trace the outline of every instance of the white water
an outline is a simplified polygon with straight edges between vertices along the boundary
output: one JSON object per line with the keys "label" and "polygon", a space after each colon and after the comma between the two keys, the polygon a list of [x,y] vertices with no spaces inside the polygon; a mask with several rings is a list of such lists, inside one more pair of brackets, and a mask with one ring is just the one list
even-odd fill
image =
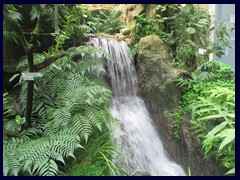
{"label": "white water", "polygon": [[[109,62],[108,67],[112,85],[114,96],[111,108],[111,112],[112,116],[119,120],[122,124],[124,131],[118,126],[115,127],[113,134],[116,141],[122,145],[122,151],[129,153],[131,159],[125,159],[126,164],[130,169],[130,174],[136,171],[146,171],[155,176],[163,176],[167,175],[178,176],[186,175],[185,174],[182,168],[168,158],[156,130],[143,101],[137,96],[137,79],[135,70],[129,49],[124,41],[118,42],[115,40],[111,40],[96,38],[92,38],[93,45],[100,48],[111,54],[115,63]],[[120,161],[115,161],[117,165],[121,166]]]}

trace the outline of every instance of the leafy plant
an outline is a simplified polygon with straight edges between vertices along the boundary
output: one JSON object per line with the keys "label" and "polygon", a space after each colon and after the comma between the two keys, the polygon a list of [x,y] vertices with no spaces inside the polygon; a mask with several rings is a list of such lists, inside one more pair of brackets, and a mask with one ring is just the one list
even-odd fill
{"label": "leafy plant", "polygon": [[121,175],[123,171],[121,171],[118,166],[117,168],[113,162],[114,158],[124,157],[127,156],[120,153],[117,151],[118,147],[118,145],[111,139],[109,131],[104,126],[102,132],[96,131],[94,131],[94,132],[91,139],[89,139],[89,142],[83,145],[85,149],[80,149],[76,151],[76,155],[77,159],[73,162],[74,164],[75,165],[71,166],[65,170],[66,172],[60,174],[63,175],[78,175],[85,176],[83,175],[92,176],[98,176]]}
{"label": "leafy plant", "polygon": [[169,118],[173,118],[174,122],[172,129],[172,134],[175,139],[178,140],[180,139],[180,135],[181,121],[181,115],[185,114],[180,111],[174,110],[176,111],[168,111],[166,114],[167,117]]}
{"label": "leafy plant", "polygon": [[82,147],[79,143],[79,137],[75,135],[69,134],[64,135],[59,133],[54,136],[42,138],[35,140],[28,141],[24,143],[16,145],[12,142],[7,143],[6,141],[4,144],[4,156],[3,154],[4,162],[4,175],[17,175],[21,172],[22,173],[26,173],[29,175],[37,175],[48,176],[55,175],[58,171],[58,166],[56,162],[61,161],[64,165],[64,158],[69,156],[74,157],[73,153],[76,148],[80,148]]}
{"label": "leafy plant", "polygon": [[106,12],[105,12],[101,10],[100,9],[99,14],[95,15],[97,16],[93,18],[93,23],[95,24],[96,32],[99,33],[106,33],[111,34],[118,33],[120,29],[126,27],[121,21],[121,19],[120,21],[121,15],[117,9],[113,9]]}
{"label": "leafy plant", "polygon": [[166,43],[170,42],[170,46],[172,47],[172,51],[175,65],[182,68],[187,68],[191,70],[195,70],[201,63],[205,61],[203,57],[198,54],[198,48],[208,48],[210,41],[207,41],[207,36],[209,32],[210,18],[206,11],[194,5],[187,4],[187,5],[181,8],[180,7],[180,11],[174,11],[177,12],[168,17],[169,23],[169,32],[173,32],[171,36],[167,36],[165,39]]}
{"label": "leafy plant", "polygon": [[[178,86],[182,87],[184,91],[184,95],[181,97],[180,108],[175,114],[183,115],[187,113],[191,113],[192,117],[191,121],[192,125],[193,134],[202,140],[202,146],[205,152],[206,158],[214,157],[228,170],[226,174],[231,174],[235,173],[235,87],[233,70],[229,66],[213,60],[212,62],[204,63],[199,70],[194,72],[191,79],[182,79],[175,80]],[[229,74],[229,76],[225,76],[226,70]]]}
{"label": "leafy plant", "polygon": [[209,53],[213,52],[217,57],[221,58],[222,55],[224,55],[223,48],[223,47],[227,47],[231,48],[230,43],[230,36],[229,31],[230,33],[230,28],[227,24],[225,20],[220,21],[222,22],[216,23],[215,24],[214,28],[211,29],[214,30],[214,34],[216,41],[213,42],[208,51]]}
{"label": "leafy plant", "polygon": [[[192,115],[194,120],[191,121],[195,126],[194,128],[199,131],[199,130],[203,131],[197,136],[203,138],[203,146],[206,155],[211,150],[212,150],[208,157],[214,154],[219,161],[229,170],[227,173],[235,173],[234,168],[235,170],[235,92],[227,88],[217,87],[209,91],[204,91],[201,93],[206,93],[209,95],[208,98],[199,98],[199,101],[195,102],[192,107],[194,108]],[[202,128],[201,126],[205,126],[207,128]]]}
{"label": "leafy plant", "polygon": [[[15,30],[11,27],[10,26],[7,22],[7,21],[4,17],[3,24],[3,36],[5,41],[13,41],[18,44],[19,43],[19,39],[18,39],[16,30]],[[23,17],[21,13],[18,12],[17,7],[22,7],[18,5],[8,4],[9,5],[5,5],[5,8],[6,6],[9,12],[10,17],[16,21],[18,22],[22,22],[23,21]]]}
{"label": "leafy plant", "polygon": [[235,79],[235,74],[233,68],[229,65],[223,63],[219,61],[214,60],[205,63],[200,66],[201,71],[205,71],[209,73],[210,74],[212,79],[217,80],[228,80],[230,81]]}
{"label": "leafy plant", "polygon": [[139,40],[139,39],[145,36],[154,34],[158,35],[162,35],[164,34],[163,31],[165,27],[163,23],[165,21],[162,19],[158,17],[160,16],[156,16],[159,18],[151,19],[146,17],[145,13],[142,13],[142,14],[135,16],[134,19],[136,20],[136,24],[134,28],[135,33],[137,34],[137,38],[135,40],[137,43]]}
{"label": "leafy plant", "polygon": [[[4,141],[4,175],[56,175],[59,171],[59,166],[66,164],[65,160],[70,157],[74,157],[73,153],[76,149],[81,148],[80,141],[84,139],[87,142],[95,127],[101,131],[103,126],[109,127],[112,120],[114,120],[111,116],[109,110],[110,100],[112,95],[111,90],[92,72],[99,68],[103,68],[105,60],[103,52],[93,47],[80,47],[69,49],[65,56],[45,69],[41,71],[43,75],[42,79],[35,83],[33,114],[33,127],[21,132],[19,137],[15,143],[11,138]],[[26,104],[26,83],[22,80],[21,85],[20,101],[24,111]],[[94,58],[98,63],[93,63]]]}
{"label": "leafy plant", "polygon": [[4,92],[6,93],[3,93],[3,115],[4,121],[6,120],[10,117],[15,115],[14,109],[12,103],[11,105],[12,99],[8,92]]}

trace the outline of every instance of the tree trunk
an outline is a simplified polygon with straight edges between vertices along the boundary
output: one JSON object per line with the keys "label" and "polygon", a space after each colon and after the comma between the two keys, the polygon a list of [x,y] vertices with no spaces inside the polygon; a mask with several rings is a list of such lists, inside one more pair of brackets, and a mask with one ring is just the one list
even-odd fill
{"label": "tree trunk", "polygon": [[54,22],[55,32],[56,34],[59,33],[58,20],[59,13],[58,12],[58,7],[59,5],[58,4],[54,4]]}
{"label": "tree trunk", "polygon": [[34,81],[30,81],[28,82],[27,97],[27,102],[26,113],[25,117],[26,115],[26,126],[27,128],[31,127],[31,115],[32,109],[33,97]]}
{"label": "tree trunk", "polygon": [[[26,115],[25,114],[26,120],[26,126],[27,128],[31,127],[31,116],[33,100],[34,81],[28,81],[27,96],[27,100]],[[31,49],[29,50],[28,50],[27,54],[28,62],[29,72],[34,72],[34,68],[33,55],[33,50]]]}

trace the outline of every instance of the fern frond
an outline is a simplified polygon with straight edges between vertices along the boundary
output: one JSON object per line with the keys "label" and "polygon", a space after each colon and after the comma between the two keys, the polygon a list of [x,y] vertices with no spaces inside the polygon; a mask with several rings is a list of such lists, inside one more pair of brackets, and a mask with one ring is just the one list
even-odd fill
{"label": "fern frond", "polygon": [[15,115],[14,109],[12,103],[12,99],[10,95],[8,95],[10,94],[6,92],[4,93],[3,94],[3,116],[4,120],[5,120],[14,115]]}
{"label": "fern frond", "polygon": [[68,109],[61,108],[53,111],[52,115],[50,117],[48,116],[52,120],[48,122],[45,126],[45,132],[44,130],[45,135],[50,136],[54,134],[64,127],[70,124],[72,120],[72,116],[71,115],[67,110]]}
{"label": "fern frond", "polygon": [[92,126],[96,126],[101,132],[102,130],[102,121],[103,123],[102,117],[99,111],[95,109],[86,109],[84,113],[86,117],[92,125]]}
{"label": "fern frond", "polygon": [[4,153],[4,170],[5,175],[18,175],[19,171],[25,172],[30,174],[34,174],[36,173],[40,175],[56,175],[58,171],[58,167],[55,161],[63,161],[63,159],[70,156],[74,157],[73,153],[76,148],[82,148],[79,137],[75,134],[61,135],[61,131],[55,135],[51,137],[36,139],[38,140],[33,140],[20,145],[9,151],[9,145],[5,144]]}
{"label": "fern frond", "polygon": [[73,118],[73,125],[72,123],[73,131],[77,134],[78,134],[85,139],[86,143],[88,141],[88,137],[91,135],[92,131],[92,127],[89,121],[83,116],[79,115],[75,115]]}
{"label": "fern frond", "polygon": [[30,12],[31,21],[33,21],[38,18],[40,17],[40,12],[38,8],[35,7],[37,6],[32,5],[32,8]]}

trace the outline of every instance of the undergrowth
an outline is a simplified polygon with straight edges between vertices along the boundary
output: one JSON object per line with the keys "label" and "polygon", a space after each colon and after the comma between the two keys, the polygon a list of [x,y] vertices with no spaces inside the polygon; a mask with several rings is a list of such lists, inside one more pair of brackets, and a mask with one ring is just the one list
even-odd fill
{"label": "undergrowth", "polygon": [[[212,61],[203,64],[200,69],[192,73],[192,78],[188,79],[182,79],[174,80],[177,84],[179,86],[183,88],[184,92],[180,102],[180,107],[178,111],[171,113],[176,118],[174,127],[178,127],[180,118],[185,114],[190,113],[192,118],[191,122],[193,135],[201,139],[202,147],[205,152],[205,158],[214,157],[222,166],[226,168],[226,174],[235,174],[235,76],[232,68],[228,65],[226,65],[217,61]],[[175,137],[179,138],[179,128],[176,128],[173,133]]]}

